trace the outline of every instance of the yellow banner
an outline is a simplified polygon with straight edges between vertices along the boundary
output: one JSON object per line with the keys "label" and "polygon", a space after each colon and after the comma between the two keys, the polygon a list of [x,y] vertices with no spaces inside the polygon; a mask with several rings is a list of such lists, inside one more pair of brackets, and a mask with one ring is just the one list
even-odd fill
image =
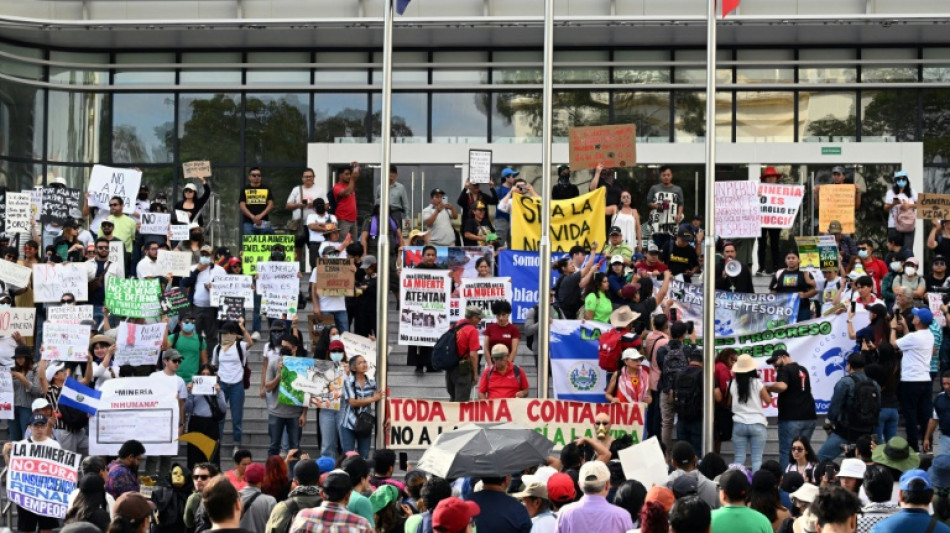
{"label": "yellow banner", "polygon": [[[603,243],[606,235],[605,220],[605,188],[599,188],[594,191],[569,200],[553,201],[551,216],[550,236],[552,243],[552,252],[568,252],[573,245],[581,245],[588,249],[595,240]],[[540,200],[527,197],[516,193],[512,202],[511,225],[512,238],[511,250],[538,251],[541,232],[541,213]]]}

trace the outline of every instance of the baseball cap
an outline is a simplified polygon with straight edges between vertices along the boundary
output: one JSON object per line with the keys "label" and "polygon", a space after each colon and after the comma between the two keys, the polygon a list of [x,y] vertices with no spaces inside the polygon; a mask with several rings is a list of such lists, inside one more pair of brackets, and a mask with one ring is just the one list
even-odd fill
{"label": "baseball cap", "polygon": [[899,480],[900,489],[903,491],[910,491],[914,490],[911,485],[912,482],[916,480],[920,480],[924,482],[924,486],[921,490],[932,490],[933,486],[927,472],[921,469],[914,469],[906,471],[902,474]]}
{"label": "baseball cap", "polygon": [[40,424],[46,425],[47,421],[47,417],[41,414],[35,414],[31,417],[29,425]]}
{"label": "baseball cap", "polygon": [[622,354],[621,360],[642,360],[645,356],[635,348],[631,347],[624,350]]}
{"label": "baseball cap", "polygon": [[516,176],[520,175],[520,172],[515,170],[511,168],[506,168],[502,170],[501,175],[502,178],[507,178],[511,176]]}
{"label": "baseball cap", "polygon": [[835,166],[831,169],[832,173],[837,173],[844,174],[846,169],[842,166]]}
{"label": "baseball cap", "polygon": [[265,473],[264,464],[252,462],[245,468],[245,479],[249,484],[256,485],[263,481]]}
{"label": "baseball cap", "polygon": [[479,201],[475,203],[475,205],[471,208],[474,210],[485,210],[486,206],[483,202]]}
{"label": "baseball cap", "polygon": [[163,356],[163,360],[178,361],[182,361],[183,357],[180,352],[173,348],[168,348],[170,349],[165,350]]}
{"label": "baseball cap", "polygon": [[449,497],[439,502],[432,514],[432,520],[433,530],[442,533],[457,533],[466,527],[471,521],[473,517],[477,516],[480,512],[480,508],[475,502],[465,501],[455,497]]}
{"label": "baseball cap", "polygon": [[928,326],[933,322],[933,315],[929,308],[914,308],[912,311],[914,315],[918,318],[923,325]]}
{"label": "baseball cap", "polygon": [[610,263],[611,265],[616,264],[623,264],[624,260],[623,256],[618,254],[617,255],[613,255],[610,259]]}
{"label": "baseball cap", "polygon": [[[654,486],[649,489],[645,498],[644,503],[656,502],[660,504],[667,513],[671,509],[675,501],[675,497],[672,491],[666,487]],[[692,476],[680,476],[683,477],[687,477],[692,478]],[[695,493],[696,487],[694,486],[693,490]]]}
{"label": "baseball cap", "polygon": [[63,177],[55,177],[48,183],[53,184],[58,184],[66,186],[65,185],[67,184],[65,178]]}
{"label": "baseball cap", "polygon": [[907,178],[909,175],[907,171],[903,170],[895,172],[894,177],[897,178],[902,177]]}
{"label": "baseball cap", "polygon": [[479,318],[483,318],[483,312],[481,308],[477,306],[470,305],[466,307],[465,312],[465,317],[477,315]]}
{"label": "baseball cap", "polygon": [[330,342],[328,349],[330,351],[345,351],[345,347],[344,343],[340,340],[335,340]]}
{"label": "baseball cap", "polygon": [[183,190],[189,190],[197,192],[197,187],[193,183],[189,183],[184,186]]}
{"label": "baseball cap", "polygon": [[672,491],[674,496],[679,498],[690,495],[696,494],[698,490],[698,480],[694,476],[687,474],[683,475],[680,475],[671,482],[669,487]]}
{"label": "baseball cap", "polygon": [[548,500],[548,492],[546,484],[540,481],[532,481],[526,485],[523,491],[513,494],[512,496],[519,499],[530,497],[538,498]]}
{"label": "baseball cap", "polygon": [[608,468],[605,463],[597,460],[585,462],[580,470],[578,480],[581,483],[589,481],[593,481],[599,483],[605,483],[609,481],[610,477],[610,473]]}
{"label": "baseball cap", "polygon": [[14,351],[14,358],[18,357],[22,357],[33,358],[33,351],[31,347],[23,345],[25,346],[17,346]]}
{"label": "baseball cap", "polygon": [[574,482],[570,475],[561,472],[551,475],[547,482],[547,489],[550,500],[558,504],[566,504],[574,501],[576,497],[576,491]]}
{"label": "baseball cap", "polygon": [[67,220],[66,220],[63,226],[66,228],[70,228],[77,229],[81,227],[80,222],[75,219],[69,219]]}
{"label": "baseball cap", "polygon": [[683,229],[679,231],[677,235],[678,237],[688,239],[693,238],[694,234],[690,231],[686,229]]}
{"label": "baseball cap", "polygon": [[647,249],[647,253],[650,254],[658,254],[659,250],[658,246],[654,243],[649,243]]}
{"label": "baseball cap", "polygon": [[399,490],[394,485],[384,484],[378,487],[372,494],[369,499],[374,513],[377,513],[391,503],[397,500],[399,496]]}
{"label": "baseball cap", "polygon": [[836,477],[842,477],[859,479],[863,479],[867,467],[863,460],[855,458],[847,458],[842,461],[841,468]]}
{"label": "baseball cap", "polygon": [[774,365],[774,364],[779,358],[789,354],[787,350],[783,349],[775,349],[772,353],[768,359],[766,360],[766,364],[770,365]]}
{"label": "baseball cap", "polygon": [[139,492],[125,492],[115,502],[113,509],[114,515],[126,518],[136,527],[149,517],[156,508],[154,504]]}
{"label": "baseball cap", "polygon": [[329,490],[350,491],[353,489],[353,485],[349,475],[343,469],[334,469],[328,473],[323,481],[322,488]]}
{"label": "baseball cap", "polygon": [[444,195],[446,194],[444,190],[438,188],[434,188],[430,193],[430,198],[434,197],[437,195]]}
{"label": "baseball cap", "polygon": [[213,250],[213,247],[210,245],[204,245],[200,247],[199,252],[202,253],[206,252],[210,254]]}
{"label": "baseball cap", "polygon": [[919,260],[915,257],[911,256],[913,257],[909,257],[904,260],[905,263],[910,263],[919,266]]}
{"label": "baseball cap", "polygon": [[842,233],[843,229],[841,222],[836,220],[833,220],[829,223],[828,232],[832,234],[837,234]]}
{"label": "baseball cap", "polygon": [[558,166],[557,171],[559,173],[563,171],[564,170],[570,170],[570,169],[569,165],[565,164],[561,164],[563,165]]}
{"label": "baseball cap", "polygon": [[50,407],[49,401],[44,398],[37,398],[32,402],[31,407],[31,411],[35,411],[43,409]]}
{"label": "baseball cap", "polygon": [[51,382],[55,374],[65,369],[65,365],[62,363],[54,363],[47,367],[46,372],[46,378],[48,382]]}
{"label": "baseball cap", "polygon": [[609,231],[609,235],[622,235],[622,232],[623,233],[621,228],[617,226],[612,226]]}
{"label": "baseball cap", "polygon": [[640,290],[640,285],[637,283],[630,283],[621,288],[621,297],[626,300],[631,300],[636,294]]}
{"label": "baseball cap", "polygon": [[377,261],[376,257],[372,255],[365,255],[361,260],[360,267],[365,269],[372,265],[376,265]]}
{"label": "baseball cap", "polygon": [[521,477],[522,482],[526,485],[534,481],[538,481],[546,484],[550,477],[557,473],[557,470],[548,466],[542,466],[537,469],[534,474],[526,474]]}
{"label": "baseball cap", "polygon": [[335,467],[335,460],[331,457],[325,456],[321,456],[316,460],[316,464],[321,474],[332,471]]}
{"label": "baseball cap", "polygon": [[509,352],[508,348],[502,344],[497,344],[491,348],[491,359],[502,359],[508,356]]}
{"label": "baseball cap", "polygon": [[673,446],[670,453],[670,457],[677,466],[687,466],[696,456],[695,450],[688,441],[677,441]]}

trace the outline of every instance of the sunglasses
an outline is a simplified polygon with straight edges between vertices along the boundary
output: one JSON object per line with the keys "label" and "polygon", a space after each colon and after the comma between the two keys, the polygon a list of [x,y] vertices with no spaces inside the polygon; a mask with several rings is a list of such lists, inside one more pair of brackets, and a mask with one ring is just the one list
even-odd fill
{"label": "sunglasses", "polygon": [[803,447],[793,447],[790,449],[794,452],[800,452],[805,451],[805,448]]}
{"label": "sunglasses", "polygon": [[96,246],[96,249],[101,250],[108,250],[110,249],[109,246]]}
{"label": "sunglasses", "polygon": [[253,177],[259,177],[262,175],[259,173],[251,173],[250,176]]}
{"label": "sunglasses", "polygon": [[610,422],[600,421],[598,421],[594,423],[596,426],[606,426],[610,425]]}
{"label": "sunglasses", "polygon": [[204,474],[195,474],[192,476],[193,480],[206,480],[210,478],[210,475]]}
{"label": "sunglasses", "polygon": [[76,302],[73,300],[62,300],[61,303],[64,304],[72,304]]}

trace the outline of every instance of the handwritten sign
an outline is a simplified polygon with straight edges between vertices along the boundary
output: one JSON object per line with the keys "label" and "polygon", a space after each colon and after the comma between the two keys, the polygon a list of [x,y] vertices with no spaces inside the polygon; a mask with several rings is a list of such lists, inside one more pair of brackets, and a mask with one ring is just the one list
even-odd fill
{"label": "handwritten sign", "polygon": [[38,515],[60,519],[64,518],[68,509],[68,496],[77,488],[78,470],[82,456],[75,452],[54,448],[43,443],[30,442],[26,440],[13,443],[7,483],[7,492],[11,501],[23,509]]}
{"label": "handwritten sign", "polygon": [[254,296],[252,286],[252,277],[245,275],[226,275],[215,277],[212,281],[210,292],[210,300],[212,305],[219,305],[222,297],[229,296],[243,298],[245,303],[245,309],[253,309]]}
{"label": "handwritten sign", "polygon": [[203,178],[211,177],[212,173],[211,165],[210,161],[193,161],[189,162],[186,162],[182,164],[184,179]]}
{"label": "handwritten sign", "polygon": [[13,379],[11,373],[11,367],[0,367],[0,419],[12,420],[14,416],[13,410],[15,401],[14,396],[14,392]]}
{"label": "handwritten sign", "polygon": [[141,216],[141,225],[139,229],[140,234],[160,235],[165,236],[168,234],[171,219],[171,215],[167,213],[143,213]]}
{"label": "handwritten sign", "polygon": [[355,273],[352,269],[352,260],[347,258],[319,258],[316,264],[316,281],[318,294],[325,296],[354,296],[355,283],[354,279]]}
{"label": "handwritten sign", "polygon": [[26,337],[32,337],[34,328],[36,312],[34,308],[6,308],[0,310],[0,335],[5,336],[10,336],[16,333]]}
{"label": "handwritten sign", "polygon": [[242,270],[243,274],[250,275],[256,274],[256,267],[257,263],[265,261],[270,261],[271,252],[275,244],[281,244],[285,250],[285,262],[296,262],[294,242],[294,235],[244,235],[242,242]]}
{"label": "handwritten sign", "polygon": [[244,298],[240,297],[225,296],[220,299],[218,318],[220,320],[229,320],[236,321],[244,317],[245,312],[244,305]]}
{"label": "handwritten sign", "polygon": [[930,220],[936,219],[943,220],[950,219],[950,195],[946,194],[926,193],[918,193],[917,208],[917,218],[921,219]]}
{"label": "handwritten sign", "polygon": [[85,265],[81,263],[63,263],[59,264],[45,263],[33,265],[33,278],[34,302],[41,303],[59,302],[64,294],[71,293],[77,301],[88,301],[88,275]]}
{"label": "handwritten sign", "polygon": [[189,240],[189,232],[190,232],[188,224],[171,224],[169,227],[172,241],[185,241]]}
{"label": "handwritten sign", "polygon": [[105,305],[112,315],[130,318],[154,318],[159,316],[161,307],[159,300],[161,289],[158,279],[124,279],[113,277],[107,277]]}
{"label": "handwritten sign", "polygon": [[42,359],[58,361],[85,362],[89,355],[88,347],[90,332],[90,327],[81,324],[55,323],[48,321],[44,323],[43,332]]}
{"label": "handwritten sign", "polygon": [[377,355],[376,342],[366,337],[350,332],[345,332],[341,334],[341,340],[344,345],[344,349],[349,359],[359,356],[363,357],[367,362],[368,368],[365,374],[370,379],[375,379],[375,375],[377,364]]}
{"label": "handwritten sign", "polygon": [[[801,205],[804,194],[804,186],[760,183],[758,186],[759,206],[762,228],[788,228],[792,227]],[[717,203],[717,211],[719,206]]]}
{"label": "handwritten sign", "polygon": [[478,184],[485,183],[491,183],[491,174],[492,154],[492,150],[479,150],[469,149],[469,182]]}
{"label": "handwritten sign", "polygon": [[108,167],[103,165],[94,165],[90,177],[88,190],[91,194],[89,201],[90,206],[108,209],[110,199],[117,196],[123,199],[123,212],[127,214],[133,214],[136,207],[136,199],[141,182],[142,172],[133,169]]}
{"label": "handwritten sign", "polygon": [[258,294],[263,295],[275,294],[292,296],[296,297],[299,292],[300,287],[299,272],[299,263],[275,262],[262,262],[257,265],[258,278],[256,286]]}
{"label": "handwritten sign", "polygon": [[197,375],[192,377],[192,394],[205,396],[212,395],[216,395],[216,392],[214,388],[217,382],[217,376],[209,376]]}
{"label": "handwritten sign", "polygon": [[8,285],[19,288],[24,288],[28,287],[32,272],[30,268],[10,261],[0,260],[0,280]]}
{"label": "handwritten sign", "polygon": [[178,315],[181,311],[190,307],[187,295],[178,287],[170,287],[163,292],[160,298],[160,306],[162,314],[169,315]]}
{"label": "handwritten sign", "polygon": [[342,363],[336,363],[324,360],[316,360],[311,358],[283,357],[282,362],[280,392],[277,400],[281,404],[338,410],[340,406],[343,381],[345,375]]}
{"label": "handwritten sign", "polygon": [[751,181],[727,181],[715,183],[715,200],[716,204],[715,217],[715,226],[717,235],[723,238],[756,238],[760,236],[761,228],[760,208],[758,198],[758,183]]}
{"label": "handwritten sign", "polygon": [[432,270],[404,269],[400,276],[400,311],[398,341],[399,345],[434,346],[441,332],[449,328],[449,312],[451,291],[450,272],[446,270]]}
{"label": "handwritten sign", "polygon": [[156,365],[164,336],[167,324],[163,322],[152,324],[136,324],[128,322],[121,322],[118,327],[117,347],[115,358],[115,363],[120,366],[125,365],[141,366],[146,365]]}
{"label": "handwritten sign", "polygon": [[80,208],[80,190],[78,189],[63,187],[44,187],[42,190],[42,213],[40,219],[42,223],[51,223],[62,224],[71,219],[81,218],[82,214]]}
{"label": "handwritten sign", "polygon": [[853,234],[855,230],[855,184],[829,184],[819,186],[819,231],[827,231],[831,221],[837,221],[841,223],[844,234]]}
{"label": "handwritten sign", "polygon": [[31,230],[30,198],[29,194],[16,192],[7,192],[6,197],[5,226],[5,230],[8,234],[15,233],[29,234]]}
{"label": "handwritten sign", "polygon": [[282,319],[286,320],[293,319],[297,313],[298,298],[296,294],[291,296],[270,294],[262,297],[261,304],[262,313],[272,319]]}
{"label": "handwritten sign", "polygon": [[838,269],[839,249],[834,235],[819,235],[817,244],[820,266],[821,270],[825,271]]}
{"label": "handwritten sign", "polygon": [[124,243],[118,240],[116,241],[110,241],[109,246],[110,250],[109,253],[109,261],[116,266],[116,276],[123,278],[125,277],[125,250]]}
{"label": "handwritten sign", "polygon": [[569,128],[569,142],[570,166],[572,170],[593,169],[600,163],[609,168],[634,166],[636,162],[636,127],[633,123],[626,125],[617,125],[582,127]]}
{"label": "handwritten sign", "polygon": [[176,277],[187,277],[190,275],[192,255],[191,252],[172,251],[159,249],[157,260],[159,267],[161,273],[171,273]]}
{"label": "handwritten sign", "polygon": [[47,308],[47,322],[78,324],[85,320],[93,320],[93,305],[77,305],[67,305],[51,306]]}
{"label": "handwritten sign", "polygon": [[947,326],[945,314],[939,309],[943,304],[943,298],[944,294],[940,293],[926,293],[929,308],[933,315],[934,320],[942,327]]}

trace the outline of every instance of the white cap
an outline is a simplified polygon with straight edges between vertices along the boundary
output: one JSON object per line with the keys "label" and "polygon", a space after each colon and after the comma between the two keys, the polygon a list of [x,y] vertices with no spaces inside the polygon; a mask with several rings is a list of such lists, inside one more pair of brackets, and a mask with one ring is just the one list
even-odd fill
{"label": "white cap", "polygon": [[809,503],[813,502],[819,491],[818,486],[810,483],[804,483],[799,489],[791,493],[790,497],[800,501]]}
{"label": "white cap", "polygon": [[548,466],[543,466],[538,468],[534,474],[527,474],[522,476],[522,481],[525,486],[529,485],[532,482],[538,482],[546,484],[550,477],[559,472],[555,469]]}
{"label": "white cap", "polygon": [[578,481],[582,486],[585,481],[593,481],[597,483],[607,483],[610,478],[610,472],[606,464],[597,460],[585,462],[580,469]]}
{"label": "white cap", "polygon": [[54,177],[51,181],[50,179],[50,184],[60,184],[65,186],[67,184],[65,178],[63,177]]}
{"label": "white cap", "polygon": [[633,360],[642,360],[645,356],[635,348],[626,348],[623,352],[621,359],[624,360],[632,359]]}
{"label": "white cap", "polygon": [[617,254],[610,257],[610,265],[620,263],[622,264],[624,261],[623,255]]}
{"label": "white cap", "polygon": [[65,365],[62,363],[54,363],[47,367],[46,372],[46,381],[51,382],[53,378],[56,373],[65,369]]}
{"label": "white cap", "polygon": [[862,460],[854,458],[843,459],[839,472],[838,472],[837,477],[845,477],[850,478],[863,479],[867,466]]}
{"label": "white cap", "polygon": [[44,398],[36,398],[32,403],[31,407],[31,411],[35,411],[43,409],[50,407],[50,403]]}

